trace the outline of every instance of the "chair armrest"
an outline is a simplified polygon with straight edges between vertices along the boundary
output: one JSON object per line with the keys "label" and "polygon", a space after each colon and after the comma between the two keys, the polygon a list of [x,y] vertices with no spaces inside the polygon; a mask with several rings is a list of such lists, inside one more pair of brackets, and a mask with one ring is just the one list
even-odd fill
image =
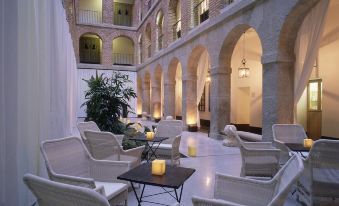
{"label": "chair armrest", "polygon": [[193,195],[192,200],[193,206],[241,206],[238,204],[234,203],[223,200],[217,199],[211,199],[205,198],[194,196]]}
{"label": "chair armrest", "polygon": [[118,180],[117,179],[117,175],[118,176],[131,169],[131,165],[130,162],[126,161],[117,161],[101,160],[97,160],[91,159],[90,164],[90,170],[91,176],[95,181],[110,182],[122,182]]}
{"label": "chair armrest", "polygon": [[273,144],[274,144],[275,147],[279,149],[283,152],[288,153],[292,151],[282,142],[278,140],[274,140]]}
{"label": "chair armrest", "polygon": [[54,181],[66,184],[70,184],[71,185],[83,187],[92,189],[96,188],[96,186],[94,180],[91,178],[84,178],[80,177],[72,176],[57,174],[53,173],[52,175],[50,172],[50,176],[49,174],[51,180]]}
{"label": "chair armrest", "polygon": [[244,145],[249,148],[253,148],[262,149],[260,148],[267,149],[275,149],[275,148],[271,142],[244,142]]}
{"label": "chair armrest", "polygon": [[122,153],[124,155],[132,156],[136,157],[141,158],[141,155],[145,148],[145,146],[139,146],[141,147],[137,147],[132,149],[127,150],[123,150]]}
{"label": "chair armrest", "polygon": [[115,136],[117,140],[120,145],[121,146],[122,146],[122,142],[123,142],[124,135],[113,134],[115,135],[113,136]]}
{"label": "chair armrest", "polygon": [[215,183],[214,198],[239,203],[237,204],[252,205],[254,204],[259,205],[267,205],[270,201],[274,193],[274,189],[276,184],[276,180],[263,181],[238,177],[230,176],[222,174],[217,173],[215,179]]}
{"label": "chair armrest", "polygon": [[95,191],[102,195],[106,197],[106,195],[104,187],[102,186],[103,185],[99,186],[95,188],[94,187],[94,191]]}
{"label": "chair armrest", "polygon": [[254,149],[244,148],[244,152],[246,156],[274,156],[278,158],[279,159],[280,154],[281,150],[277,149]]}

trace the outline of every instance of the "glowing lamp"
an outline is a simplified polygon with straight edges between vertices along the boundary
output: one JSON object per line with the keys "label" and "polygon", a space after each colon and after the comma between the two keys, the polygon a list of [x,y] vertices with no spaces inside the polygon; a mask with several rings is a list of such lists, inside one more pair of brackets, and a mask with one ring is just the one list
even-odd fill
{"label": "glowing lamp", "polygon": [[165,160],[160,160],[156,159],[152,161],[152,175],[158,175],[160,176],[165,174],[166,169],[166,165]]}
{"label": "glowing lamp", "polygon": [[309,148],[311,148],[313,144],[313,140],[311,139],[307,139],[309,138],[305,139],[304,140],[304,144],[303,142],[304,146],[304,147]]}
{"label": "glowing lamp", "polygon": [[196,157],[197,153],[197,147],[194,145],[192,144],[188,146],[188,155],[192,157]]}
{"label": "glowing lamp", "polygon": [[154,132],[147,132],[146,135],[146,139],[150,140],[154,139]]}

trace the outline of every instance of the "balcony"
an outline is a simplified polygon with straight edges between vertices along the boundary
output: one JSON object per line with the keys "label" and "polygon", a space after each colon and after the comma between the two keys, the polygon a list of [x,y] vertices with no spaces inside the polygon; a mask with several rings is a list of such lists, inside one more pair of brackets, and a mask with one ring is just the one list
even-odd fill
{"label": "balcony", "polygon": [[129,66],[134,65],[134,55],[132,54],[117,53],[113,53],[113,64],[116,65],[124,65]]}
{"label": "balcony", "polygon": [[181,20],[178,20],[172,27],[173,37],[173,41],[177,40],[177,39],[181,38]]}
{"label": "balcony", "polygon": [[209,0],[204,0],[202,1],[196,5],[195,6],[193,12],[194,16],[194,20],[195,26],[196,26],[207,20],[209,17]]}
{"label": "balcony", "polygon": [[128,26],[132,26],[132,20],[131,16],[122,16],[124,15],[115,14],[114,17],[114,25]]}
{"label": "balcony", "polygon": [[102,23],[102,13],[101,11],[85,10],[79,10],[79,16],[78,23],[94,24],[98,24]]}
{"label": "balcony", "polygon": [[132,9],[133,5],[131,4],[119,3],[115,2],[114,5],[114,15],[113,19],[114,25],[128,26],[132,26]]}

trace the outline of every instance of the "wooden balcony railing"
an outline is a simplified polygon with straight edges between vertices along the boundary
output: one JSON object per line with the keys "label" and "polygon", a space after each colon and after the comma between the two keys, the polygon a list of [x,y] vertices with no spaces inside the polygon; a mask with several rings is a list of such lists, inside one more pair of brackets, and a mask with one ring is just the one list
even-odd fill
{"label": "wooden balcony railing", "polygon": [[102,12],[98,11],[86,10],[79,10],[79,17],[78,22],[81,23],[86,23],[95,24],[102,23]]}
{"label": "wooden balcony railing", "polygon": [[116,65],[134,65],[134,55],[132,54],[117,53],[113,53],[113,64]]}

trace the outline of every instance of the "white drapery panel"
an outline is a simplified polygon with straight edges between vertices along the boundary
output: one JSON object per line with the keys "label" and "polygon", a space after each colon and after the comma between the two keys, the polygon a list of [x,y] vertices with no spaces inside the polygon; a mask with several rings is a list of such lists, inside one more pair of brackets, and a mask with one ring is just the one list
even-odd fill
{"label": "white drapery panel", "polygon": [[298,35],[295,46],[296,61],[295,64],[294,87],[294,98],[295,112],[297,107],[296,106],[302,95],[307,85],[313,69],[317,56],[323,34],[324,29],[326,21],[327,13],[329,5],[329,0],[322,0],[311,10],[304,20],[300,29]]}
{"label": "white drapery panel", "polygon": [[6,33],[2,40],[5,44],[6,52],[1,52],[2,58],[7,59],[1,69],[1,103],[0,107],[1,119],[0,123],[1,133],[1,182],[0,186],[1,190],[1,205],[11,205],[26,206],[31,204],[34,200],[33,196],[29,193],[27,187],[23,184],[22,177],[25,172],[45,176],[45,167],[41,159],[39,145],[42,140],[62,137],[71,135],[76,127],[76,62],[69,27],[61,0],[12,0],[2,4],[0,8],[6,11],[6,18],[2,19]]}
{"label": "white drapery panel", "polygon": [[[205,84],[208,73],[209,66],[210,62],[209,61],[209,57],[207,51],[204,51],[201,55],[200,59],[199,60],[197,71],[197,97],[196,102],[198,106],[202,96],[202,95],[204,91]],[[197,111],[197,126],[200,127],[200,116],[198,108]]]}

